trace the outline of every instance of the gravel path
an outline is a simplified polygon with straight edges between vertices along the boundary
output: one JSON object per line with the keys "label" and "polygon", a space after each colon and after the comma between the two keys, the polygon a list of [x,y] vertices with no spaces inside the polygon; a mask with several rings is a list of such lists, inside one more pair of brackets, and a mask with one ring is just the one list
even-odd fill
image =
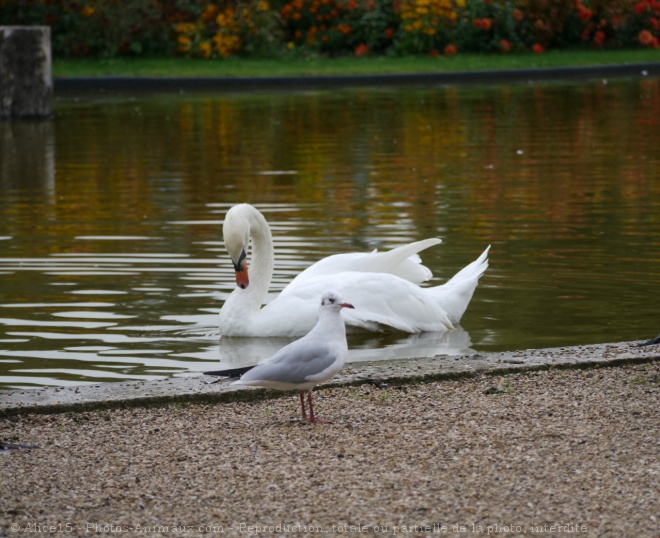
{"label": "gravel path", "polygon": [[4,485],[0,503],[0,535],[13,536],[60,531],[69,535],[228,536],[286,536],[314,534],[423,536],[547,536],[660,537],[660,361],[649,364],[584,370],[555,370],[378,388],[372,385],[317,390],[315,400],[317,413],[332,424],[312,425],[298,421],[298,399],[291,395],[265,400],[216,404],[188,404],[53,415],[26,415],[1,419],[0,439],[6,442],[39,445],[35,450],[13,450],[1,456],[0,481]]}

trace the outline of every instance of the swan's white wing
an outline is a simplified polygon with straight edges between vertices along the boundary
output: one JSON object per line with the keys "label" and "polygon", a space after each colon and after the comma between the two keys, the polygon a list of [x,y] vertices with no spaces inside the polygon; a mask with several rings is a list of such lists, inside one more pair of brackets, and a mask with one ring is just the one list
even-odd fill
{"label": "swan's white wing", "polygon": [[375,250],[369,253],[348,253],[329,256],[320,260],[295,277],[288,287],[296,287],[306,283],[312,279],[322,276],[327,276],[347,272],[386,273],[394,275],[414,283],[421,283],[431,278],[432,274],[430,270],[422,264],[418,253],[425,249],[440,243],[441,239],[432,238],[400,246],[385,252],[379,252]]}
{"label": "swan's white wing", "polygon": [[[281,331],[287,328],[303,328],[302,333],[313,326],[319,314],[313,306],[315,299],[328,289],[334,289],[346,297],[350,297],[355,309],[350,311],[342,311],[342,316],[348,325],[372,331],[383,331],[394,330],[412,333],[427,331],[443,331],[452,329],[453,326],[445,311],[437,304],[432,295],[432,288],[421,288],[401,278],[385,273],[344,272],[339,274],[315,277],[293,288],[288,287],[274,300],[262,309],[259,315],[259,330]],[[297,334],[288,332],[289,336]]]}

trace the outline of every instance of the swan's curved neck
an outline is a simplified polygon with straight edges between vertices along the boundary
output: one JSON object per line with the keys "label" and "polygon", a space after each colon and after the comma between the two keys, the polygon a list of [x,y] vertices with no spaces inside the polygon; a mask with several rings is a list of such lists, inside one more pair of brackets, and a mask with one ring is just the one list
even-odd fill
{"label": "swan's curved neck", "polygon": [[244,204],[237,208],[232,218],[243,223],[247,223],[251,240],[251,251],[248,257],[248,266],[249,284],[246,289],[236,288],[227,299],[220,312],[220,328],[222,333],[228,335],[242,335],[251,324],[255,322],[258,313],[265,302],[272,277],[274,265],[274,254],[272,237],[269,225],[261,213],[250,205]]}
{"label": "swan's curved neck", "polygon": [[246,206],[247,209],[246,214],[249,224],[251,240],[251,255],[248,264],[248,269],[250,277],[250,283],[246,290],[237,289],[236,291],[242,291],[253,294],[255,298],[259,302],[258,307],[262,305],[267,295],[273,273],[274,263],[274,253],[272,236],[269,225],[266,220],[260,212],[251,206]]}

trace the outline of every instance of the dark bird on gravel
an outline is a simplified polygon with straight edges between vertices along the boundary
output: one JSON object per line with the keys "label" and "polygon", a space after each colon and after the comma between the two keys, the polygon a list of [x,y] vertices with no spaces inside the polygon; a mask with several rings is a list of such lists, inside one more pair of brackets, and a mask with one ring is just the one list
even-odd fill
{"label": "dark bird on gravel", "polygon": [[0,452],[3,452],[11,450],[34,449],[39,447],[35,445],[27,445],[13,444],[2,442],[0,442]]}
{"label": "dark bird on gravel", "polygon": [[651,339],[649,340],[638,344],[638,346],[644,346],[660,344],[660,333],[658,336],[653,339]]}

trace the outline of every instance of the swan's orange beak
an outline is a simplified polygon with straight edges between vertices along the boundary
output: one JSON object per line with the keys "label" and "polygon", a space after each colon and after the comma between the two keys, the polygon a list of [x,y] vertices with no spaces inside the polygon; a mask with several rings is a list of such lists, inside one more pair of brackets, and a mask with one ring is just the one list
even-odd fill
{"label": "swan's orange beak", "polygon": [[238,263],[234,263],[235,274],[237,286],[243,289],[247,288],[249,284],[248,270],[246,258],[246,253],[243,249],[239,258]]}
{"label": "swan's orange beak", "polygon": [[249,280],[247,263],[244,258],[238,265],[235,265],[235,272],[236,282],[237,286],[243,289],[247,288],[249,284]]}

